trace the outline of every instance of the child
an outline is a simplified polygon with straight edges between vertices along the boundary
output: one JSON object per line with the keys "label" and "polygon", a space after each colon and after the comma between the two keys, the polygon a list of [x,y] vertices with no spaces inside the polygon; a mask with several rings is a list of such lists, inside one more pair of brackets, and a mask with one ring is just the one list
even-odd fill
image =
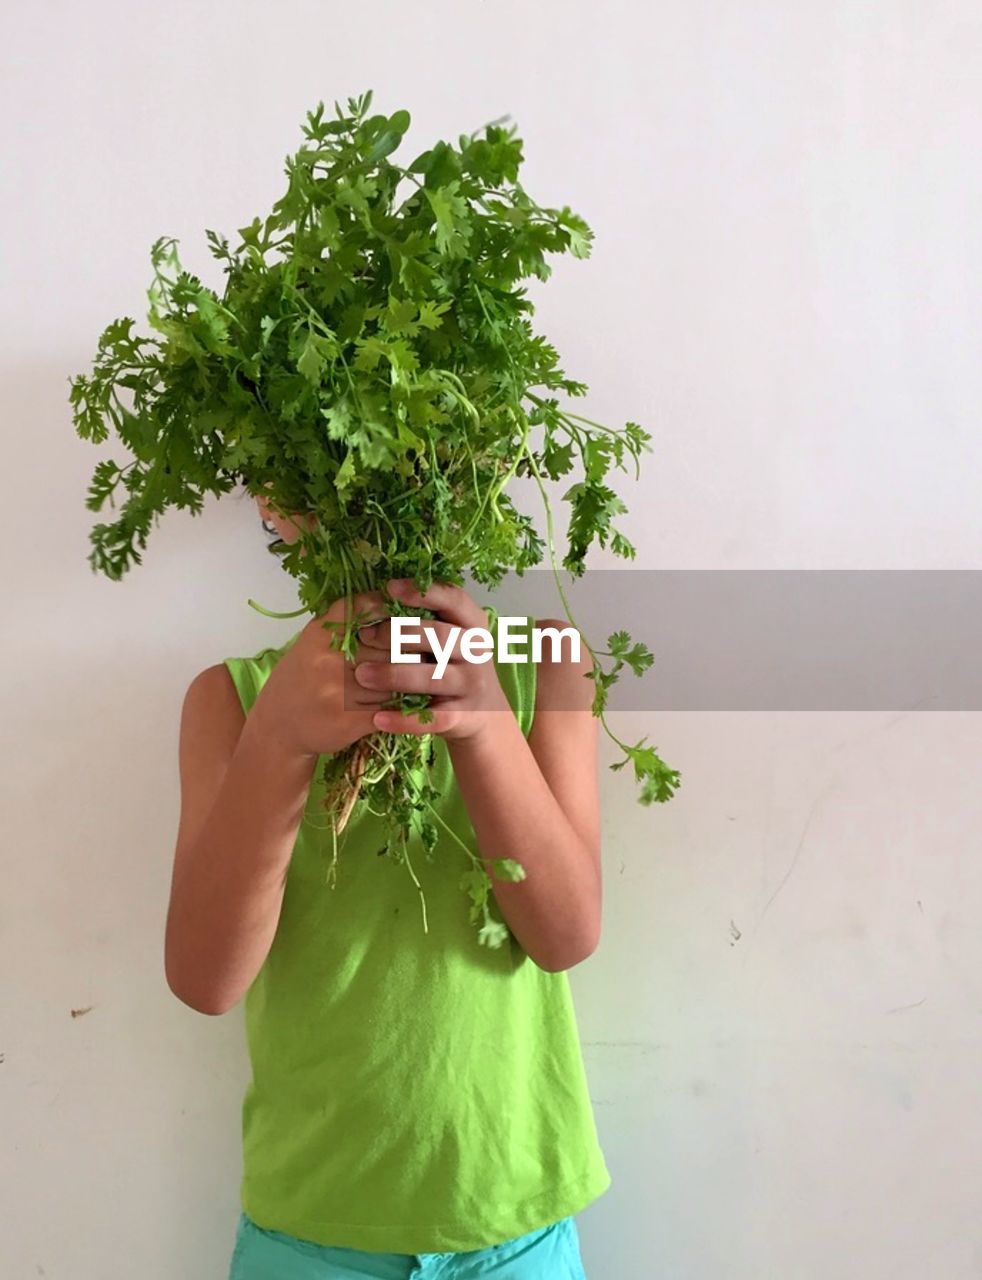
{"label": "child", "polygon": [[[567,971],[592,953],[599,941],[602,897],[594,719],[588,656],[531,662],[476,664],[454,656],[439,682],[432,663],[389,664],[389,623],[363,627],[355,663],[333,649],[323,620],[341,621],[350,602],[338,601],[277,648],[210,666],[191,681],[182,710],[180,737],[181,809],[166,930],[165,973],[174,995],[202,1014],[224,1014],[243,998],[252,1078],[244,1099],[241,1205],[229,1280],[341,1280],[357,1277],[523,1280],[584,1280],[574,1215],[610,1186],[590,1104]],[[377,731],[432,734],[440,839],[431,861],[409,845],[412,871],[379,853],[385,836],[379,817],[357,805],[344,833],[333,886],[325,882],[332,844],[317,769],[321,758]],[[458,840],[485,859],[513,857],[527,870],[523,881],[493,880],[495,904],[510,933],[500,949],[480,946],[459,879],[471,864]],[[422,597],[405,581],[394,581],[389,594],[406,605],[430,608],[441,639],[449,624],[487,627],[487,615],[463,589],[437,583]],[[432,693],[432,722],[379,708],[394,691]],[[299,525],[258,499],[260,511],[288,543],[299,537]],[[354,600],[378,619],[387,614],[380,594]]]}

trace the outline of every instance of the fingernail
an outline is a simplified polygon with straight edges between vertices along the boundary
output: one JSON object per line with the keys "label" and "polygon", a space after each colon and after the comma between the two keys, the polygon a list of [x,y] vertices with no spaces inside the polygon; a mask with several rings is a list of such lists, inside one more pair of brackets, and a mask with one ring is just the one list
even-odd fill
{"label": "fingernail", "polygon": [[355,665],[355,676],[361,684],[371,684],[375,678],[376,673],[378,668],[378,664],[369,662],[363,662]]}

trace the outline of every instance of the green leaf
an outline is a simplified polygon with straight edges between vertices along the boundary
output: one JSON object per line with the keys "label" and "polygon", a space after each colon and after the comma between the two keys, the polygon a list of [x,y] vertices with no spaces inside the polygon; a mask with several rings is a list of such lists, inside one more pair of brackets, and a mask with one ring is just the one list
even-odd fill
{"label": "green leaf", "polygon": [[402,139],[401,133],[387,130],[375,143],[366,157],[368,163],[373,163],[390,154],[398,148]]}
{"label": "green leaf", "polygon": [[628,632],[621,630],[610,635],[608,639],[608,648],[612,655],[622,657],[626,653],[630,646],[631,638]]}
{"label": "green leaf", "polygon": [[417,304],[411,299],[401,299],[390,295],[389,303],[382,318],[385,327],[390,333],[395,334],[406,331],[415,331],[416,327],[413,322],[417,314]]}
{"label": "green leaf", "polygon": [[450,309],[452,304],[448,301],[441,301],[425,300],[419,304],[418,324],[422,329],[435,330],[443,324],[443,317]]}
{"label": "green leaf", "polygon": [[474,867],[465,872],[459,880],[459,886],[471,900],[470,919],[472,923],[479,918],[487,903],[491,889],[491,884],[489,878],[483,868]]}
{"label": "green leaf", "polygon": [[520,863],[511,858],[498,858],[490,860],[498,877],[506,881],[519,882],[526,878],[526,871]]}
{"label": "green leaf", "polygon": [[466,199],[459,194],[459,184],[456,180],[436,190],[425,190],[425,195],[432,209],[436,222],[436,244],[439,253],[453,256],[462,256],[472,232],[469,222],[469,209]]}
{"label": "green leaf", "polygon": [[490,948],[498,948],[507,942],[509,935],[509,930],[505,924],[489,917],[483,923],[478,933],[479,943]]}
{"label": "green leaf", "polygon": [[593,236],[593,232],[582,218],[574,214],[569,208],[564,207],[557,216],[557,222],[566,231],[570,251],[575,257],[584,258],[589,257]]}
{"label": "green leaf", "polygon": [[100,510],[107,499],[111,499],[112,494],[118,483],[121,472],[117,464],[113,460],[105,459],[97,463],[92,480],[89,487],[86,502],[87,508],[94,511]]}
{"label": "green leaf", "polygon": [[298,370],[307,380],[314,384],[319,384],[322,372],[326,364],[326,360],[317,337],[308,330],[305,343],[297,362]]}
{"label": "green leaf", "polygon": [[625,746],[625,758],[609,767],[615,771],[622,769],[627,763],[632,763],[636,780],[641,784],[640,800],[642,804],[648,805],[654,802],[662,803],[671,798],[680,783],[680,775],[678,771],[667,766],[657,754],[656,749],[645,745],[646,739],[641,739],[635,746]]}
{"label": "green leaf", "polygon": [[559,445],[551,436],[547,441],[542,457],[542,466],[549,478],[558,479],[572,471],[574,465],[573,456],[573,446],[569,441]]}
{"label": "green leaf", "polygon": [[618,531],[614,531],[611,538],[611,549],[614,554],[622,558],[630,559],[634,559],[636,555],[636,550],[633,544],[622,534]]}
{"label": "green leaf", "polygon": [[336,490],[340,493],[344,493],[355,480],[357,473],[354,451],[350,449],[346,452],[343,462],[335,474],[334,483]]}

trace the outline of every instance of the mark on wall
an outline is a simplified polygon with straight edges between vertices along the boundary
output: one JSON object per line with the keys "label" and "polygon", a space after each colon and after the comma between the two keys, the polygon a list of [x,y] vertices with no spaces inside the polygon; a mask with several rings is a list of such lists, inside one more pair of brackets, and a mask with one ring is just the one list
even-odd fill
{"label": "mark on wall", "polygon": [[793,855],[785,874],[766,903],[757,922],[759,926],[773,903],[779,895],[790,879],[797,865],[811,824],[820,801],[828,794],[839,781],[838,777],[833,777],[829,782],[814,798],[809,809]]}
{"label": "mark on wall", "polygon": [[919,1001],[890,1009],[885,1011],[885,1015],[912,1009],[923,1005],[926,1001],[926,996]]}
{"label": "mark on wall", "polygon": [[92,1010],[95,1006],[86,1006],[79,1008],[72,1008],[70,1012],[73,1019],[83,1016]]}
{"label": "mark on wall", "polygon": [[598,1048],[639,1049],[643,1053],[649,1053],[668,1047],[669,1041],[662,1042],[650,1040],[586,1040],[582,1042],[585,1047]]}

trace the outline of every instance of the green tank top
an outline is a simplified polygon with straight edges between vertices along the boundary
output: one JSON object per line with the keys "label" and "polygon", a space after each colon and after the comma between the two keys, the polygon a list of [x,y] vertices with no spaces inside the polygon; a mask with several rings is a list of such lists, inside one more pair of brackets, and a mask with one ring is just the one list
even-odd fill
{"label": "green tank top", "polygon": [[[428,862],[418,842],[409,853],[426,900],[428,932],[424,932],[419,894],[406,867],[378,855],[383,842],[381,820],[357,807],[342,840],[334,886],[325,882],[332,844],[323,803],[320,758],[289,866],[278,928],[268,956],[244,998],[245,1025],[252,1071],[242,1106],[243,1164],[240,1205],[259,1226],[325,1245],[405,1254],[470,1251],[508,1240],[580,1211],[609,1187],[611,1179],[598,1141],[567,972],[547,972],[531,961],[512,934],[499,950],[480,945],[458,880],[470,864],[463,850],[444,835]],[[476,853],[476,841],[443,739],[434,737],[433,781],[439,814]],[[247,715],[277,660],[299,636],[299,631],[278,648],[266,648],[253,657],[224,659]],[[526,737],[534,713],[535,665],[512,663],[497,667],[503,688]]]}

